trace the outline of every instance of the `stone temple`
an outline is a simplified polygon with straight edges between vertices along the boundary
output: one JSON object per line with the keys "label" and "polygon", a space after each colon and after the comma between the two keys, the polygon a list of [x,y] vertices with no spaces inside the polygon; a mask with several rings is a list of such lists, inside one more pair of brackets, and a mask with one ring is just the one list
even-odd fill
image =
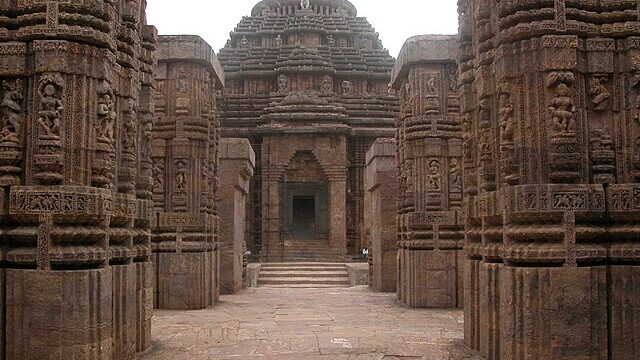
{"label": "stone temple", "polygon": [[266,359],[640,360],[640,8],[637,0],[597,1],[458,0],[459,34],[451,35],[422,34],[410,37],[394,60],[373,28],[347,0],[262,0],[238,24],[219,54],[199,35],[162,35],[146,21],[146,0],[0,0],[0,360]]}
{"label": "stone temple", "polygon": [[331,261],[342,260],[359,252],[365,246],[364,213],[364,175],[366,152],[376,138],[394,136],[394,119],[397,109],[397,99],[389,94],[388,87],[393,59],[383,47],[376,32],[365,19],[356,17],[357,11],[348,1],[338,0],[314,1],[307,6],[297,0],[265,1],[258,2],[251,12],[251,16],[243,18],[231,34],[231,39],[218,55],[226,76],[226,86],[221,101],[222,132],[224,137],[241,137],[249,139],[256,154],[256,170],[251,186],[250,237],[246,244],[251,253],[268,262],[306,258]]}

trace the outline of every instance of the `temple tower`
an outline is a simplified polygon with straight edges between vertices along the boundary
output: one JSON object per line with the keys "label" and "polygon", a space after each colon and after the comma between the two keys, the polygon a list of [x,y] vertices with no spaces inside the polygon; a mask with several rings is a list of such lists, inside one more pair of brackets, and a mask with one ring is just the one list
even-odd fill
{"label": "temple tower", "polygon": [[256,173],[250,190],[253,212],[251,225],[253,236],[247,240],[249,251],[267,261],[286,260],[343,260],[366,246],[364,238],[364,171],[366,151],[377,137],[393,137],[393,119],[397,110],[397,99],[387,93],[393,60],[382,46],[377,34],[364,18],[359,18],[353,5],[344,0],[278,1],[266,0],[258,3],[253,9],[250,17],[243,18],[220,53],[220,59],[226,74],[226,87],[222,102],[222,122],[223,136],[249,138],[256,153]]}

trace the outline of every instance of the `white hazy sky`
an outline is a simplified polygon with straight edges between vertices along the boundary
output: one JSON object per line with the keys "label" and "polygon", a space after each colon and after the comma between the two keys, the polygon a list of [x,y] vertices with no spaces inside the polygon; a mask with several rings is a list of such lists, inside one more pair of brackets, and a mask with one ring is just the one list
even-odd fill
{"label": "white hazy sky", "polygon": [[[358,10],[358,16],[366,17],[380,35],[382,42],[392,56],[396,57],[405,40],[409,37],[421,34],[457,34],[457,0],[350,0]],[[148,0],[147,11],[148,22],[157,27],[161,35],[176,34],[194,34],[203,37],[217,51],[225,45],[230,33],[243,16],[249,16],[253,7],[260,0]]]}

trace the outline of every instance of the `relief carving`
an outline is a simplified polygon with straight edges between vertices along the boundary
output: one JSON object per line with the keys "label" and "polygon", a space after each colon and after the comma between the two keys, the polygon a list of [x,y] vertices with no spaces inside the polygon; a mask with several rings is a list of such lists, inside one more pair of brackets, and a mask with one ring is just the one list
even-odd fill
{"label": "relief carving", "polygon": [[38,91],[40,97],[40,109],[37,121],[44,133],[40,135],[40,139],[55,140],[60,140],[60,125],[62,114],[64,107],[61,100],[61,93],[63,82],[61,75],[45,75],[40,81]]}
{"label": "relief carving", "polygon": [[4,90],[3,100],[1,105],[0,142],[7,145],[11,144],[17,146],[21,146],[22,142],[23,116],[23,111],[22,104],[24,99],[23,90],[24,92],[22,80],[18,79],[11,81],[3,81],[3,92]]}

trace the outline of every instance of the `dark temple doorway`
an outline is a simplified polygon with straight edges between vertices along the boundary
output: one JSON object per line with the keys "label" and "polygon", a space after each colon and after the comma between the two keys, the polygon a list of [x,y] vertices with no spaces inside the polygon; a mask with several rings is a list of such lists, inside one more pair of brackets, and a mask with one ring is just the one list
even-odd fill
{"label": "dark temple doorway", "polygon": [[293,213],[292,211],[293,219],[293,229],[292,229],[294,238],[301,239],[314,239],[316,232],[316,205],[315,197],[295,196],[293,198]]}
{"label": "dark temple doorway", "polygon": [[284,213],[285,223],[285,236],[287,240],[323,240],[328,239],[329,229],[329,210],[328,187],[327,183],[284,183],[283,190],[285,201]]}

